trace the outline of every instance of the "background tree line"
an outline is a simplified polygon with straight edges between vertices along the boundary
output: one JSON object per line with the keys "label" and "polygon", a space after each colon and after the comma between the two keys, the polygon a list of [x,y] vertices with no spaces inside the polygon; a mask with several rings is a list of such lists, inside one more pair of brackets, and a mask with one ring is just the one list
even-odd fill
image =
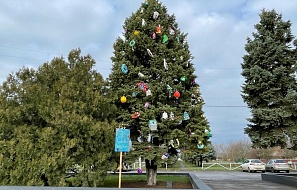
{"label": "background tree line", "polygon": [[282,149],[281,147],[259,148],[253,148],[250,139],[247,137],[239,140],[231,141],[225,144],[221,143],[214,143],[213,146],[215,150],[215,153],[217,161],[239,162],[243,162],[245,158],[246,159],[248,158],[265,159],[279,158],[286,159],[296,159],[297,157],[297,151],[289,149]]}

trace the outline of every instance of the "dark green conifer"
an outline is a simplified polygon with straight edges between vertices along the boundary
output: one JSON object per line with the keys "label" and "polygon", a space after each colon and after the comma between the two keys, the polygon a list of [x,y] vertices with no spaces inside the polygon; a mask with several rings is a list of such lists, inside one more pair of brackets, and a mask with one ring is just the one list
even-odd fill
{"label": "dark green conifer", "polygon": [[297,149],[296,139],[297,141],[297,120],[296,103],[297,99],[296,90],[296,40],[293,44],[294,37],[291,32],[291,21],[283,21],[282,16],[275,11],[262,10],[259,23],[255,25],[256,31],[252,34],[254,39],[248,38],[245,47],[247,54],[243,56],[242,71],[242,76],[246,78],[242,88],[242,96],[244,101],[251,110],[251,118],[247,118],[250,123],[245,129],[245,133],[249,135],[254,146],[264,148],[277,146],[286,147]]}
{"label": "dark green conifer", "polygon": [[[209,137],[210,132],[209,125],[202,110],[203,102],[199,86],[196,81],[195,70],[192,57],[187,40],[187,34],[181,32],[179,28],[174,15],[169,15],[166,8],[161,2],[154,0],[148,0],[141,4],[140,8],[128,18],[126,20],[123,27],[124,31],[123,36],[118,38],[114,44],[114,50],[112,72],[109,77],[111,95],[118,108],[117,115],[117,121],[131,131],[132,149],[129,155],[133,157],[133,161],[140,156],[146,161],[146,170],[149,175],[148,184],[153,186],[156,182],[156,178],[157,166],[163,162],[175,162],[177,153],[182,150],[199,152],[203,153],[208,151]],[[168,153],[170,157],[162,159],[163,153]]]}

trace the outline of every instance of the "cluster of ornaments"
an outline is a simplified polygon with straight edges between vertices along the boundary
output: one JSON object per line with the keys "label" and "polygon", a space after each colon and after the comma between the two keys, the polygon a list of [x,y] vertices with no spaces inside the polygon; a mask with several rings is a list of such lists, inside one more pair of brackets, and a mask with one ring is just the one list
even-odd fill
{"label": "cluster of ornaments", "polygon": [[[168,29],[168,35],[164,33],[164,28],[159,24],[155,27],[155,31],[151,35],[152,40],[156,40],[157,36],[161,36],[162,43],[167,43],[170,37],[176,35],[175,40],[180,44],[180,36],[176,34],[175,28],[171,25]],[[131,97],[137,97],[138,93],[144,93],[148,96],[152,96],[151,90],[145,82],[141,81],[136,84],[139,92],[133,92]],[[137,44],[136,39],[141,35],[141,31],[135,29],[133,32],[134,37],[129,41],[129,45],[134,52],[134,49]],[[175,100],[179,99],[181,97],[181,93],[177,90],[173,89],[170,85],[167,85],[168,95],[169,97],[173,96]],[[156,119],[148,121],[148,126],[151,131],[157,130],[157,123]],[[158,11],[160,5],[158,1],[156,1],[156,10],[153,12],[152,17],[155,21],[159,18],[160,14]],[[169,117],[167,112],[163,111],[162,115],[162,119],[168,119],[175,120],[174,112],[170,112]],[[192,96],[191,103],[196,104],[203,101],[202,97],[198,96],[194,93]],[[130,72],[126,63],[122,63],[120,68],[122,73],[126,75]],[[141,116],[140,112],[135,111],[131,116],[132,119],[136,119]],[[185,111],[183,114],[183,120],[189,120],[190,118],[189,113]],[[176,79],[176,82],[185,82],[188,78],[185,76],[181,76],[180,79]],[[168,69],[168,63],[164,57],[163,62],[164,69],[167,71]],[[126,96],[122,96],[119,101],[124,104],[128,101]],[[154,56],[151,50],[147,48],[146,51],[149,57],[153,58]],[[145,10],[145,6],[146,7],[150,6],[146,0],[145,5],[140,11],[142,14]],[[150,108],[150,103],[146,101],[142,104],[146,108]],[[142,18],[141,21],[141,26],[143,27],[147,24],[146,20]],[[143,78],[146,76],[142,73],[138,71],[138,77]],[[183,45],[185,45],[187,41],[185,37],[183,40]],[[179,56],[180,60],[183,61],[183,56]],[[126,54],[122,50],[121,55]],[[195,81],[191,83],[194,85]],[[170,17],[167,14],[166,17]]]}

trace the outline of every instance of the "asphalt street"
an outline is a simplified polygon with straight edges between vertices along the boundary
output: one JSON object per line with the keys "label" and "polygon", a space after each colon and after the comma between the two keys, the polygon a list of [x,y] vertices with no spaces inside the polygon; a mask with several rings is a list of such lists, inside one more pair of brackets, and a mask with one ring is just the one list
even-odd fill
{"label": "asphalt street", "polygon": [[252,173],[237,171],[200,171],[198,172],[194,172],[198,178],[202,180],[205,183],[214,190],[243,190],[241,189],[250,190],[297,190],[297,187],[294,187],[280,184],[261,180],[261,173]]}

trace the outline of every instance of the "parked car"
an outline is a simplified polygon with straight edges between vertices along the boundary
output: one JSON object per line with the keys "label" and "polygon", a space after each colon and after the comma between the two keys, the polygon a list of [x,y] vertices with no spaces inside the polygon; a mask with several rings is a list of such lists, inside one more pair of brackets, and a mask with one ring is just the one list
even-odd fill
{"label": "parked car", "polygon": [[265,170],[268,171],[275,172],[273,173],[277,172],[284,171],[289,174],[290,168],[289,164],[284,160],[282,159],[272,159],[270,160],[269,160],[265,166]]}
{"label": "parked car", "polygon": [[264,164],[261,160],[257,159],[248,159],[246,160],[245,160],[241,166],[243,172],[246,171],[251,172],[249,173],[253,172],[262,171],[260,172],[265,173],[265,162]]}

